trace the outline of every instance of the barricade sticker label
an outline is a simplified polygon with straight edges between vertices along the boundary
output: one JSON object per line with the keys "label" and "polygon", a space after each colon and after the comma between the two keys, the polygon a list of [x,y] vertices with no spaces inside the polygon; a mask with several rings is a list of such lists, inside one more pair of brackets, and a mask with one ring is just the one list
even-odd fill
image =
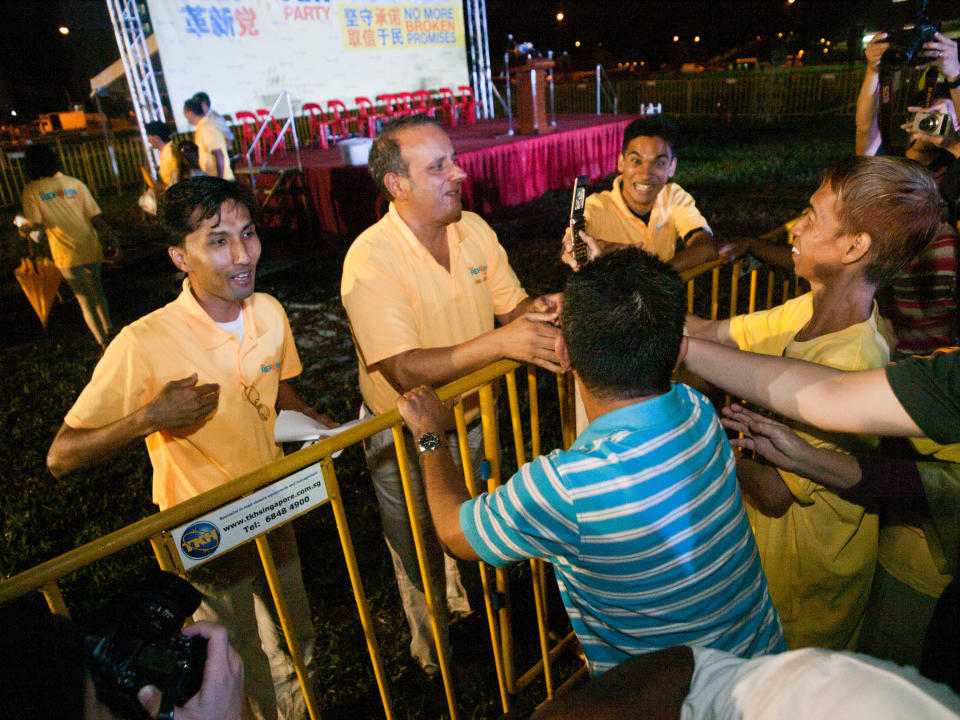
{"label": "barricade sticker label", "polygon": [[209,560],[282,524],[325,502],[329,499],[319,463],[316,463],[201,517],[173,530],[172,534],[184,569],[189,569]]}

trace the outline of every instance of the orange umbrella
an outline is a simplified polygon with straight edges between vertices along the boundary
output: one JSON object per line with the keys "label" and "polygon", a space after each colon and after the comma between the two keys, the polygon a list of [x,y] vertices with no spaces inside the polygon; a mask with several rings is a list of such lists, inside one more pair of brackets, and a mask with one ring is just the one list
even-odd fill
{"label": "orange umbrella", "polygon": [[45,329],[54,298],[59,295],[58,290],[62,277],[59,271],[50,259],[43,257],[23,258],[20,265],[13,272]]}

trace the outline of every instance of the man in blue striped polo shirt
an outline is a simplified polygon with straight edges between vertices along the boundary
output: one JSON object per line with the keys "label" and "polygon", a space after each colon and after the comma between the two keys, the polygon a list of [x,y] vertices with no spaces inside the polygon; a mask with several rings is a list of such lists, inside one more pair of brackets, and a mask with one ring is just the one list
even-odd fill
{"label": "man in blue striped polo shirt", "polygon": [[534,556],[553,562],[564,604],[594,674],[599,674],[633,655],[677,644],[711,647],[747,657],[786,650],[779,620],[771,603],[736,478],[733,454],[709,400],[683,384],[672,384],[669,377],[687,348],[683,335],[685,291],[677,275],[656,257],[630,249],[604,255],[572,276],[563,295],[562,335],[557,339],[557,356],[574,372],[591,423],[568,451],[557,450],[528,464],[495,492],[471,498],[448,452],[436,452],[451,424],[449,403],[441,403],[432,389],[425,386],[402,395],[397,404],[421,450],[419,455],[431,515],[440,540],[453,555],[502,567]]}

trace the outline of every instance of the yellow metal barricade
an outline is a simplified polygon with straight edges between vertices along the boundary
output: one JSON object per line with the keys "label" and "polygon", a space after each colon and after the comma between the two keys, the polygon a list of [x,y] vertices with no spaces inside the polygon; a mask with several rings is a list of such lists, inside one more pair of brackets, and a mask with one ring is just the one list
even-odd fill
{"label": "yellow metal barricade", "polygon": [[[439,639],[438,613],[446,611],[442,589],[431,587],[423,543],[423,531],[416,511],[401,418],[394,409],[298,451],[256,471],[98,539],[0,583],[0,605],[34,590],[42,591],[52,612],[69,615],[57,582],[83,567],[144,541],[150,541],[161,569],[183,572],[170,531],[318,462],[328,498],[309,513],[329,503],[332,508],[346,566],[386,717],[394,718],[388,685],[347,522],[331,454],[387,429],[392,430],[434,634],[451,719],[458,717],[448,649]],[[504,360],[457,380],[437,390],[442,400],[476,391],[479,397],[485,459],[489,462],[489,474],[477,479],[474,475],[462,402],[454,410],[465,483],[471,494],[497,489],[503,479],[494,385],[504,376],[516,467],[541,454],[540,423],[536,368]],[[548,698],[583,679],[585,666],[556,688],[552,662],[578,645],[572,633],[556,641],[550,637],[546,607],[547,583],[546,563],[535,559],[530,566],[541,659],[519,676],[515,667],[508,573],[480,563],[479,571],[500,698],[504,713],[510,710],[510,695],[525,689],[542,674]],[[758,288],[764,287],[752,270],[745,304],[740,302],[740,263],[727,266],[717,260],[681,274],[689,289],[688,297],[692,311],[695,297],[705,298],[710,317],[720,316],[721,295],[729,291],[729,302],[722,305],[734,315],[742,304],[749,310],[756,309]],[[319,718],[318,704],[306,674],[302,650],[291,630],[285,599],[281,591],[265,533],[251,539],[256,543],[312,719]],[[573,380],[571,375],[557,375],[560,440],[566,448],[576,440]],[[519,367],[526,371],[528,394],[529,457],[524,434],[516,371]],[[773,271],[767,271],[765,306],[771,305],[776,282]],[[788,276],[783,282],[784,300],[795,287]],[[788,225],[773,232],[783,232]]]}

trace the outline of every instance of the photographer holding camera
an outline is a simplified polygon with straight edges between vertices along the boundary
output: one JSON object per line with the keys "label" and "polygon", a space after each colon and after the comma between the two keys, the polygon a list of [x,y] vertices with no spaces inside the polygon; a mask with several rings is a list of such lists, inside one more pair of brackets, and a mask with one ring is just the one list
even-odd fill
{"label": "photographer holding camera", "polygon": [[[856,153],[862,155],[886,154],[893,149],[884,146],[878,117],[881,81],[882,60],[891,46],[888,32],[875,34],[865,48],[867,66],[857,101],[856,116]],[[914,60],[919,60],[918,67],[935,68],[942,75],[949,90],[949,98],[955,107],[960,105],[960,63],[956,41],[936,31],[933,40],[923,43]],[[951,162],[953,157],[948,158],[939,152],[941,143],[933,141],[930,137],[911,137],[904,156],[924,164],[936,177],[938,163]],[[957,149],[955,157],[960,155],[960,148]]]}
{"label": "photographer holding camera", "polygon": [[[897,357],[928,353],[938,348],[956,344],[959,332],[957,317],[957,273],[958,237],[953,225],[960,185],[960,149],[955,108],[960,101],[960,65],[957,43],[928,25],[920,25],[927,30],[912,34],[912,42],[903,42],[907,31],[875,34],[865,49],[867,66],[857,103],[856,124],[856,153],[862,155],[893,154],[892,140],[881,131],[879,109],[882,82],[881,77],[896,68],[911,64],[935,70],[947,80],[939,86],[941,98],[920,101],[925,107],[911,106],[912,119],[900,127],[908,133],[905,156],[925,166],[933,175],[950,207],[951,218],[903,272],[891,281],[887,293],[879,298],[884,315],[892,320],[898,345],[895,351]],[[931,37],[927,42],[919,42],[924,37]]]}
{"label": "photographer holding camera", "polygon": [[[0,616],[0,651],[7,660],[7,675],[0,691],[0,720],[31,718],[50,720],[105,720],[128,717],[124,713],[119,714],[100,698],[89,671],[90,659],[84,648],[84,633],[74,622],[44,612],[23,611],[10,605]],[[208,622],[198,622],[182,630],[185,636],[206,638],[206,656],[201,687],[182,707],[175,708],[172,716],[177,720],[242,720],[244,708],[243,682],[244,671],[241,659],[229,643],[225,628]],[[137,696],[147,716],[157,718],[162,694],[157,688],[149,685],[139,689]]]}

